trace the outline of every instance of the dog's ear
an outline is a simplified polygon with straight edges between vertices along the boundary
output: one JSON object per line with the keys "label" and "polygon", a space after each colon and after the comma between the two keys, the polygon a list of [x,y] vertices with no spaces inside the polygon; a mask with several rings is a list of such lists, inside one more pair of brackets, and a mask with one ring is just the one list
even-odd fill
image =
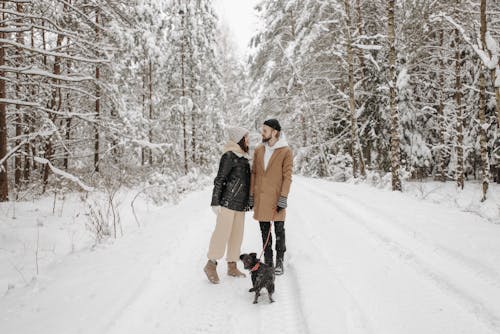
{"label": "dog's ear", "polygon": [[244,260],[242,259],[248,254],[241,254],[239,258],[240,260]]}
{"label": "dog's ear", "polygon": [[258,254],[254,253],[250,253],[249,256],[256,259],[256,255]]}

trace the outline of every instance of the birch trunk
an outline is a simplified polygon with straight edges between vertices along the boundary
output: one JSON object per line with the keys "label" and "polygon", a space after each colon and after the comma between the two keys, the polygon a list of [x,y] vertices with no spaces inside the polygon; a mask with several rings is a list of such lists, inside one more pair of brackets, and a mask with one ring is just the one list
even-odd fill
{"label": "birch trunk", "polygon": [[[142,114],[143,118],[147,118],[146,109],[146,87],[147,73],[145,65],[144,65],[142,69],[143,74],[142,77],[142,94],[141,92],[142,98]],[[146,148],[142,146],[141,151],[141,166],[145,166],[146,156]],[[150,127],[149,122],[147,122],[147,126]]]}
{"label": "birch trunk", "polygon": [[[360,174],[365,177],[366,173],[365,158],[367,161],[371,161],[371,152],[370,147],[371,143],[369,140],[366,150],[366,154],[363,154],[363,149],[360,143],[360,134],[357,135],[359,154],[359,160]],[[365,79],[366,77],[366,67],[363,54],[363,50],[359,47],[357,54],[360,63],[361,73],[361,78],[360,78],[364,92],[366,89]],[[360,0],[356,0],[356,5],[355,3],[356,8],[357,20],[357,28],[358,36],[363,36],[363,22],[362,17]]]}
{"label": "birch trunk", "polygon": [[[101,95],[99,82],[100,78],[100,66],[96,65],[95,71],[96,87],[95,112],[95,130],[94,163],[95,172],[99,172],[99,155],[100,143],[99,122],[101,110],[100,105],[100,99]],[[97,8],[95,14],[95,18],[96,28],[95,26],[96,41],[99,41],[100,35],[99,23],[99,19],[100,15],[99,8]]]}
{"label": "birch trunk", "polygon": [[[153,75],[152,62],[150,58],[149,63],[149,76],[148,74],[149,80],[149,86],[148,84],[149,90],[149,119],[150,123],[149,130],[149,139],[150,143],[153,143],[153,133],[151,124],[153,124],[152,119],[153,121],[153,82],[152,84],[153,79]],[[153,153],[152,149],[149,149],[149,166],[153,165]]]}
{"label": "birch trunk", "polygon": [[[16,118],[15,129],[16,137],[15,146],[17,147],[21,144],[23,132],[23,112],[22,108],[20,104],[16,104],[15,108],[16,110]],[[22,168],[22,156],[19,152],[15,154],[14,161],[15,170],[14,173],[14,184],[17,189],[21,188],[23,166]],[[23,22],[22,18],[23,12],[23,4],[19,2],[16,6],[17,13],[19,14],[19,18],[16,20],[19,31],[16,34],[16,40],[19,45],[24,45],[24,34],[21,30]],[[16,73],[16,79],[15,90],[16,100],[22,100],[21,91],[21,82],[20,84],[21,76],[19,73]],[[18,68],[22,66],[22,51],[19,46],[16,50],[16,65]]]}
{"label": "birch trunk", "polygon": [[346,41],[348,69],[349,102],[349,107],[351,123],[351,154],[353,162],[353,177],[358,177],[359,160],[358,156],[359,154],[357,127],[358,129],[357,123],[356,106],[354,86],[354,58],[352,42],[351,25],[350,0],[344,0],[345,11],[346,15]]}
{"label": "birch trunk", "polygon": [[[6,156],[8,152],[7,147],[7,130],[6,109],[6,105],[4,102],[0,102],[0,159],[2,159]],[[5,160],[0,169],[0,202],[4,202],[9,200],[8,191],[8,172],[7,163]],[[6,99],[6,89],[5,72],[0,71],[0,99]],[[6,54],[5,53],[5,46],[0,42],[0,67],[4,66],[6,62],[5,61]],[[0,23],[0,29],[5,27],[5,13],[2,14],[2,19]],[[5,33],[2,31],[0,31],[0,38],[5,40]],[[6,2],[2,3],[2,8],[5,9],[5,3]]]}
{"label": "birch trunk", "polygon": [[399,173],[400,165],[400,151],[399,128],[399,116],[396,103],[396,75],[395,71],[396,61],[395,38],[395,0],[388,0],[387,6],[388,16],[388,30],[389,52],[389,75],[390,97],[391,125],[391,161],[392,183],[392,191],[401,191],[402,189]]}
{"label": "birch trunk", "polygon": [[[480,134],[480,153],[481,157],[482,187],[482,201],[486,200],[486,197],[489,185],[489,164],[487,152],[487,145],[486,128],[485,130],[486,122],[485,116],[487,107],[486,94],[486,82],[485,73],[486,69],[483,63],[481,62],[479,79],[480,83],[480,101],[479,112]],[[480,7],[480,20],[481,24],[480,29],[480,37],[483,51],[487,51],[486,42],[486,32],[487,28],[486,17],[486,0],[481,0]]]}
{"label": "birch trunk", "polygon": [[439,62],[439,100],[438,113],[439,135],[439,140],[438,159],[437,163],[438,167],[438,171],[436,177],[436,179],[442,182],[446,182],[445,167],[445,131],[444,100],[444,71],[445,71],[443,58],[444,56],[441,51],[444,45],[444,32],[442,28],[439,33],[439,43],[440,47]]}
{"label": "birch trunk", "polygon": [[[462,189],[464,188],[464,179],[463,136],[463,123],[462,94],[461,71],[461,62],[460,39],[460,32],[455,28],[455,96],[457,121],[456,125],[457,137],[456,147],[457,151],[457,168],[456,172],[457,176],[457,186]],[[459,0],[456,2],[459,3]]]}
{"label": "birch trunk", "polygon": [[182,123],[183,137],[184,171],[186,175],[188,171],[188,143],[187,136],[186,107],[186,103],[185,98],[186,94],[185,75],[185,48],[186,50],[185,42],[186,38],[185,35],[185,15],[181,13],[182,17],[182,26],[183,34],[181,48],[181,87],[183,100],[182,111]]}

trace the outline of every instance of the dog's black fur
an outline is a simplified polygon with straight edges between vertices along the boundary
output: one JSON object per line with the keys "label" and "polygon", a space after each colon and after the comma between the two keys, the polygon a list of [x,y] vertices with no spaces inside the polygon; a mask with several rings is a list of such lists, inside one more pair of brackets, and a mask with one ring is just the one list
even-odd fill
{"label": "dog's black fur", "polygon": [[258,298],[260,295],[260,290],[265,287],[268,293],[268,296],[271,303],[274,302],[272,295],[274,293],[275,285],[274,286],[275,277],[274,268],[270,266],[259,261],[256,256],[256,253],[252,253],[248,254],[241,254],[240,259],[243,263],[245,269],[250,270],[258,263],[260,262],[259,268],[255,271],[251,271],[251,276],[253,287],[248,292],[255,292],[254,304],[258,303]]}

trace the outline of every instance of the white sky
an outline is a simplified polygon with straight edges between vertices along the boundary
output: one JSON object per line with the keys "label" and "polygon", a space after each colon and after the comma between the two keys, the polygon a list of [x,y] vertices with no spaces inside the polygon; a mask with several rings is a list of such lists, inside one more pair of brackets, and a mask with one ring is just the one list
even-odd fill
{"label": "white sky", "polygon": [[241,55],[245,54],[248,48],[248,44],[255,31],[258,21],[253,8],[260,0],[214,0],[215,6],[222,21],[228,25],[233,35],[239,50],[238,50]]}

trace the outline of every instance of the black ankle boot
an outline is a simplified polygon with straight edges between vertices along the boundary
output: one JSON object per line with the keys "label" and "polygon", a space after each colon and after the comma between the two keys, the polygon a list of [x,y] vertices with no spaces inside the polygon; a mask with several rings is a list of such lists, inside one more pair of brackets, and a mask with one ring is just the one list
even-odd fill
{"label": "black ankle boot", "polygon": [[275,274],[278,275],[282,275],[284,273],[283,260],[282,258],[278,258],[276,259]]}

